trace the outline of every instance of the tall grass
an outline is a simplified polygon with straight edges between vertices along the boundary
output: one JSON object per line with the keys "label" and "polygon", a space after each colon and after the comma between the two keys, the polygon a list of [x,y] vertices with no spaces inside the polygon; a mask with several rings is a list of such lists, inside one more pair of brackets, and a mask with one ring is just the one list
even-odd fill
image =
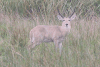
{"label": "tall grass", "polygon": [[[1,7],[0,14],[0,67],[100,67],[100,17],[98,17],[99,11],[99,0],[87,0],[87,2],[86,2],[82,0],[66,0],[68,1],[60,0],[49,0],[51,1],[45,0],[38,0],[34,1],[30,0],[0,0],[0,9]],[[29,52],[27,49],[28,44],[29,46],[29,31],[34,27],[37,25],[41,24],[46,25],[61,25],[61,21],[58,21],[57,17],[56,19],[57,11],[57,7],[59,7],[60,12],[65,16],[69,16],[73,11],[74,7],[75,8],[75,12],[77,15],[77,19],[71,22],[72,27],[71,32],[66,38],[66,39],[63,43],[63,47],[62,54],[60,57],[59,53],[56,53],[54,48],[54,44],[52,43],[43,43],[35,48],[32,52]],[[66,11],[67,9],[67,13]]]}
{"label": "tall grass", "polygon": [[[80,17],[84,18],[87,17],[91,17],[91,15],[98,14],[96,15],[100,16],[99,14],[100,12],[100,1],[98,0],[86,0],[88,1],[84,0],[35,0],[37,1],[33,0],[1,0],[1,5],[0,3],[1,8],[3,11],[4,12],[7,14],[18,14],[25,17],[36,16],[38,15],[40,18],[42,14],[43,15],[46,17],[52,17],[53,15],[57,15],[57,7],[60,9],[61,13],[65,13],[65,15],[70,15],[72,12],[74,8],[76,12],[79,16]],[[93,13],[94,11],[94,14]]]}

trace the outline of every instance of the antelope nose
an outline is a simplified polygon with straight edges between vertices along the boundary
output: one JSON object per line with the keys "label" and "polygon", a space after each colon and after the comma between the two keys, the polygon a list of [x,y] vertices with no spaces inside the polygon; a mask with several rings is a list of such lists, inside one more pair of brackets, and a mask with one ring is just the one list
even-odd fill
{"label": "antelope nose", "polygon": [[68,26],[68,24],[65,25]]}

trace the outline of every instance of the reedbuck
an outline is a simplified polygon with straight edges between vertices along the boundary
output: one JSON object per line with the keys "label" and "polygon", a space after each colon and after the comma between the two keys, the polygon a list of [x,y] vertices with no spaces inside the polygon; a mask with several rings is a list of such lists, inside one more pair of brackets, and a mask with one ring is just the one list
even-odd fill
{"label": "reedbuck", "polygon": [[51,26],[47,25],[39,25],[33,28],[30,32],[30,39],[31,45],[29,45],[29,49],[32,48],[36,47],[34,46],[41,44],[39,43],[48,42],[54,42],[56,49],[56,51],[58,47],[59,49],[60,55],[61,53],[62,47],[62,43],[64,40],[66,36],[66,33],[67,35],[70,31],[71,27],[70,21],[74,19],[75,18],[74,14],[73,16],[69,18],[65,18],[64,16],[64,18],[59,15],[58,16],[57,15],[58,19],[63,21],[62,24],[62,26],[54,25],[56,26],[52,25]]}

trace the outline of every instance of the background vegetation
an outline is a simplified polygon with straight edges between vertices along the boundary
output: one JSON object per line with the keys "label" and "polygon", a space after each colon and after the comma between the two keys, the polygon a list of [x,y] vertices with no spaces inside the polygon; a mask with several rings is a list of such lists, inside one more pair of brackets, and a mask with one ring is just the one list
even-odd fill
{"label": "background vegetation", "polygon": [[[0,0],[0,67],[100,67],[100,1],[98,0]],[[42,25],[40,24],[47,25],[61,25],[60,21],[58,20],[56,16],[58,15],[57,8],[58,8],[61,14],[66,17],[70,16],[74,10],[77,16],[76,19],[71,22],[72,27],[71,32],[67,37],[65,41],[63,43],[63,48],[61,57],[58,52],[57,54],[54,49],[54,44],[52,43],[44,43],[38,46],[31,52],[30,53],[27,49],[28,44],[29,46],[29,31],[34,27],[37,25]]]}

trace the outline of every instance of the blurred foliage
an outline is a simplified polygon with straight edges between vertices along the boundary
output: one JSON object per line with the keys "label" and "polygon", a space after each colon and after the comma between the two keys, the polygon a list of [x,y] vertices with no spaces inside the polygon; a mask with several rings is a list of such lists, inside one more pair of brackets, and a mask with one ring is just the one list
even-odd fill
{"label": "blurred foliage", "polygon": [[98,0],[98,1],[94,3],[95,8],[95,12],[100,16],[100,0]]}

